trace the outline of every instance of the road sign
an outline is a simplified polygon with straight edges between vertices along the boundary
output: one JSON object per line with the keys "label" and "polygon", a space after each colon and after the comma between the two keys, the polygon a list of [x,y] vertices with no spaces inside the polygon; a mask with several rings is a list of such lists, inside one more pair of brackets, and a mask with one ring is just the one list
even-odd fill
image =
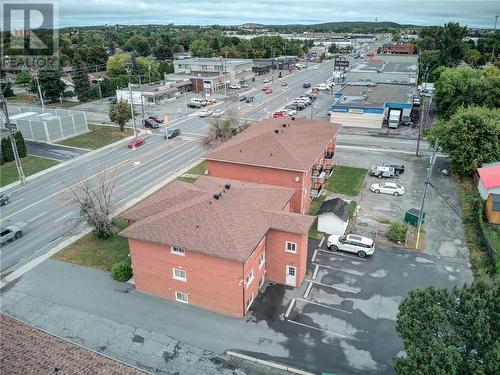
{"label": "road sign", "polygon": [[334,67],[339,68],[345,68],[349,67],[349,61],[344,58],[336,58],[334,62]]}

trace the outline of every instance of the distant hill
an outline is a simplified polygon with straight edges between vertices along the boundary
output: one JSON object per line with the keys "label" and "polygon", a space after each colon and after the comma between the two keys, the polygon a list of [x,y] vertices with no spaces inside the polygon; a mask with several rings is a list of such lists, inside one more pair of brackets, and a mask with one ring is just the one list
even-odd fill
{"label": "distant hill", "polygon": [[342,22],[332,22],[316,24],[296,24],[274,25],[270,25],[254,24],[258,27],[264,27],[271,30],[281,31],[286,30],[298,32],[310,31],[311,32],[368,32],[390,30],[406,28],[422,28],[422,26],[407,24],[399,24],[395,22],[385,22],[349,21],[344,21]]}

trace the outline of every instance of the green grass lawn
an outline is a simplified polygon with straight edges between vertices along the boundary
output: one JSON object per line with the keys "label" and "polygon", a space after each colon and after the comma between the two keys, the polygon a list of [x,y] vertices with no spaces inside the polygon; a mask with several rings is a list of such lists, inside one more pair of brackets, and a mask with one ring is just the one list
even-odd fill
{"label": "green grass lawn", "polygon": [[349,195],[356,196],[360,193],[367,171],[367,169],[342,166],[334,167],[334,171],[328,183],[327,189],[332,192]]}
{"label": "green grass lawn", "polygon": [[[321,195],[320,196],[315,198],[312,200],[307,213],[311,215],[315,216],[320,207],[324,201],[326,197],[327,196]],[[318,232],[317,227],[317,218],[316,218],[309,231],[309,237],[317,239],[321,239],[324,233]]]}
{"label": "green grass lawn", "polygon": [[206,161],[203,161],[198,164],[189,170],[184,174],[176,178],[176,180],[180,181],[189,182],[191,183],[197,180],[197,175],[203,175],[205,174],[206,166]]}
{"label": "green grass lawn", "polygon": [[[25,176],[29,176],[58,164],[58,162],[54,160],[37,157],[28,155],[27,157],[21,158],[21,162]],[[15,161],[11,161],[4,164],[0,166],[0,187],[2,187],[18,180],[18,175],[16,166]]]}
{"label": "green grass lawn", "polygon": [[115,142],[127,137],[133,135],[133,131],[130,129],[125,129],[122,133],[118,127],[105,126],[103,125],[89,124],[89,132],[58,142],[59,144],[64,145],[94,150]]}
{"label": "green grass lawn", "polygon": [[[67,262],[86,266],[109,271],[114,263],[128,259],[129,251],[128,239],[117,234],[105,239],[99,239],[92,233],[90,233],[71,244],[53,256],[53,258]],[[118,219],[117,224],[119,231],[125,229],[128,225],[127,221]]]}

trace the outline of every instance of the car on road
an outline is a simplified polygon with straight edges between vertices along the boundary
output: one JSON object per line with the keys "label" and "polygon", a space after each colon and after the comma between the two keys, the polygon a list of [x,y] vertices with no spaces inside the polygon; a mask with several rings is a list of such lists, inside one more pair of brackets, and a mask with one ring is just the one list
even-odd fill
{"label": "car on road", "polygon": [[170,139],[174,138],[180,135],[181,134],[181,130],[176,128],[177,129],[167,130],[167,135],[166,133],[165,138]]}
{"label": "car on road", "polygon": [[329,251],[337,251],[339,250],[348,252],[353,253],[357,255],[362,258],[373,254],[375,249],[373,240],[369,238],[354,234],[350,234],[346,235],[331,235],[328,237],[327,244]]}
{"label": "car on road", "polygon": [[303,84],[303,88],[310,88],[311,87],[311,83],[309,82],[307,82]]}
{"label": "car on road", "polygon": [[246,101],[247,99],[248,98],[244,95],[240,95],[239,97],[239,101]]}
{"label": "car on road", "polygon": [[267,83],[271,82],[271,79],[267,78],[264,78],[263,81],[263,83]]}
{"label": "car on road", "polygon": [[322,83],[318,85],[317,84],[316,88],[321,91],[325,91],[329,89],[328,85],[324,84],[326,83]]}
{"label": "car on road", "polygon": [[396,174],[403,174],[405,170],[405,166],[404,165],[396,164],[383,163],[383,166],[389,167],[393,168]]}
{"label": "car on road", "polygon": [[282,81],[281,86],[287,86],[287,82],[283,82]]}
{"label": "car on road", "polygon": [[386,178],[390,178],[394,177],[396,173],[394,169],[394,168],[386,166],[375,166],[375,165],[371,167],[370,174],[372,176],[377,177],[380,179],[384,177]]}
{"label": "car on road", "polygon": [[237,89],[237,90],[241,89],[241,85],[239,84],[233,84],[229,86],[229,89]]}
{"label": "car on road", "polygon": [[208,109],[202,109],[202,110],[198,112],[198,116],[202,118],[210,116],[213,112],[213,110],[206,108]]}
{"label": "car on road", "polygon": [[283,111],[278,111],[274,113],[273,113],[272,117],[275,118],[282,118],[289,117],[289,114],[287,112]]}
{"label": "car on road", "polygon": [[246,103],[253,103],[255,100],[256,99],[252,96],[248,96],[250,97],[246,97]]}
{"label": "car on road", "polygon": [[214,98],[209,98],[211,97],[205,99],[208,105],[213,104],[214,104],[218,101]]}
{"label": "car on road", "polygon": [[265,94],[271,94],[273,92],[272,88],[268,87],[270,88],[268,88],[265,90]]}
{"label": "car on road", "polygon": [[8,195],[4,194],[0,194],[0,206],[4,206],[4,205],[8,204],[9,200],[9,199]]}
{"label": "car on road", "polygon": [[381,183],[376,183],[371,185],[370,187],[370,191],[379,194],[379,193],[388,194],[396,196],[404,195],[405,190],[403,186],[399,184],[391,182],[379,182]]}
{"label": "car on road", "polygon": [[266,91],[271,88],[268,86],[264,86],[262,89],[262,91]]}
{"label": "car on road", "polygon": [[148,118],[153,120],[160,124],[164,122],[164,121],[165,120],[160,117],[155,115],[152,115],[148,116]]}
{"label": "car on road", "polygon": [[193,103],[197,103],[202,105],[200,106],[206,106],[208,103],[206,99],[200,98],[192,98],[190,102]]}
{"label": "car on road", "polygon": [[203,107],[203,104],[200,102],[191,102],[186,105],[190,108],[194,108],[197,109]]}
{"label": "car on road", "polygon": [[26,223],[22,222],[17,222],[13,224],[4,228],[0,228],[0,245],[2,245],[6,243],[22,237],[24,233],[26,227]]}
{"label": "car on road", "polygon": [[139,146],[144,145],[145,141],[145,140],[141,138],[137,138],[130,141],[127,146],[129,148],[134,148]]}
{"label": "car on road", "polygon": [[211,117],[218,118],[220,117],[224,114],[224,110],[218,109],[216,111],[215,109]]}
{"label": "car on road", "polygon": [[150,118],[146,118],[148,119],[144,119],[143,124],[144,128],[152,129],[156,129],[160,127],[160,124],[154,120]]}

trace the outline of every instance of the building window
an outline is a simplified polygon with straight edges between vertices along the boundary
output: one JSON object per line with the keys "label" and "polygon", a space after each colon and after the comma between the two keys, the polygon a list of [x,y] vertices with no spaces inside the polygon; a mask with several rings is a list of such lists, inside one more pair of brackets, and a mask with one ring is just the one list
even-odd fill
{"label": "building window", "polygon": [[246,302],[246,311],[247,309],[247,312],[250,307],[254,299],[254,295],[252,292],[251,297],[252,298],[249,298]]}
{"label": "building window", "polygon": [[266,255],[265,252],[262,252],[259,258],[259,269],[261,269],[264,264],[266,259]]}
{"label": "building window", "polygon": [[174,246],[172,246],[171,249],[171,253],[176,255],[185,256],[185,250],[181,248]]}
{"label": "building window", "polygon": [[245,283],[246,287],[248,288],[249,286],[252,282],[254,278],[254,274],[253,269],[252,269],[247,277],[246,276]]}
{"label": "building window", "polygon": [[265,280],[264,274],[263,276],[262,274],[259,284],[259,289],[261,289],[264,284]]}
{"label": "building window", "polygon": [[286,250],[287,252],[296,253],[297,251],[297,245],[296,243],[287,241],[286,244]]}
{"label": "building window", "polygon": [[188,294],[186,293],[179,292],[175,292],[175,297],[177,302],[178,301],[184,303],[188,303]]}
{"label": "building window", "polygon": [[183,281],[187,281],[186,272],[186,271],[180,269],[174,268],[173,269],[173,278],[177,280]]}

